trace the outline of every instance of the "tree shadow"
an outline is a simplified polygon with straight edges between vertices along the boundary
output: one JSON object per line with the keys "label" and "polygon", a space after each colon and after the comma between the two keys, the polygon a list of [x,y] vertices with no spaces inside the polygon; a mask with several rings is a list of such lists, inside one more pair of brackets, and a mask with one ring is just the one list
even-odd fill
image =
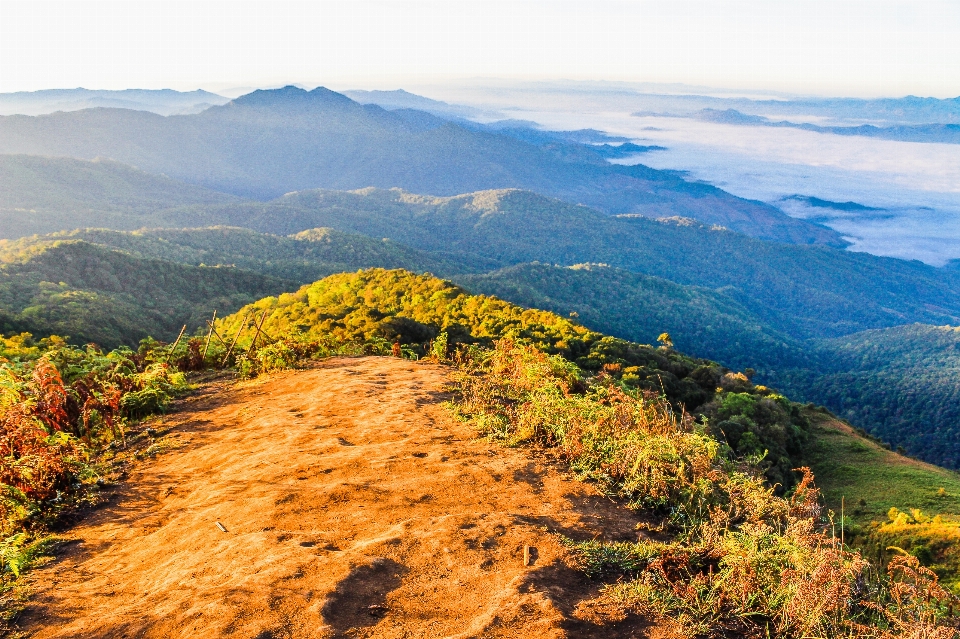
{"label": "tree shadow", "polygon": [[600,589],[604,586],[602,582],[591,580],[580,571],[570,567],[558,560],[531,572],[520,587],[521,590],[534,590],[544,593],[564,618],[560,625],[568,639],[637,639],[646,638],[654,624],[648,619],[633,613],[604,606],[596,602]]}
{"label": "tree shadow", "polygon": [[386,605],[386,597],[392,591],[400,587],[403,575],[409,571],[406,567],[392,560],[384,558],[374,558],[368,562],[355,567],[337,586],[333,593],[328,596],[321,610],[324,621],[332,628],[335,637],[345,637],[348,630],[376,625],[389,611]]}

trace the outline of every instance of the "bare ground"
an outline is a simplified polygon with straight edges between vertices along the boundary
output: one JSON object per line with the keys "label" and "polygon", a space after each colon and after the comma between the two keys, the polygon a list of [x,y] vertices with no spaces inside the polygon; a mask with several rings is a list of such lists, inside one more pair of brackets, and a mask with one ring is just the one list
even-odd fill
{"label": "bare ground", "polygon": [[[70,540],[60,558],[34,574],[36,597],[21,619],[23,628],[36,638],[233,637],[248,639],[359,637],[410,638],[529,637],[614,638],[666,636],[666,631],[634,616],[619,616],[591,603],[600,586],[568,566],[556,532],[578,539],[636,539],[637,518],[547,460],[477,439],[469,426],[452,419],[442,404],[446,370],[437,366],[373,357],[329,360],[313,370],[282,373],[245,385],[211,387],[164,420],[181,446],[140,467],[103,506],[68,533]],[[523,546],[534,547],[532,565],[524,566]]]}

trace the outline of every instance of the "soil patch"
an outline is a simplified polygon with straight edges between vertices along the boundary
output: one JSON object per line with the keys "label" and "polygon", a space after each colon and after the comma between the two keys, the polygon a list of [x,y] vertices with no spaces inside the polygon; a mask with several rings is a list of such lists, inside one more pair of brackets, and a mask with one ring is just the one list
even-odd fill
{"label": "soil patch", "polygon": [[[59,559],[33,574],[38,595],[22,617],[23,628],[37,638],[230,637],[258,639],[351,637],[420,638],[638,637],[663,636],[667,632],[633,616],[612,618],[590,604],[600,586],[569,567],[555,532],[579,539],[636,540],[637,515],[615,504],[548,461],[477,439],[469,426],[452,419],[442,405],[447,369],[396,358],[331,359],[310,370],[281,373],[242,385],[217,387],[163,420],[181,445],[132,473],[108,503],[67,534],[72,539]],[[524,546],[534,548],[524,565]]]}

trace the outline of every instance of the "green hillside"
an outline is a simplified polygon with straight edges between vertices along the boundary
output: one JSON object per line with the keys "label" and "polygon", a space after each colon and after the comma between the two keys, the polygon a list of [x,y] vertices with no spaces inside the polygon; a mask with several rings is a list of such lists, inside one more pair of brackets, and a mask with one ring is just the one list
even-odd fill
{"label": "green hillside", "polygon": [[39,334],[65,334],[77,341],[93,341],[106,346],[133,345],[148,335],[167,339],[186,323],[191,331],[217,308],[222,314],[265,295],[279,293],[336,272],[378,266],[439,273],[472,269],[392,242],[324,229],[312,229],[287,238],[232,228],[209,228],[128,232],[92,229],[0,242],[0,308],[5,313],[0,320],[3,333],[26,330]]}
{"label": "green hillside", "polygon": [[38,335],[56,334],[69,336],[76,342],[90,341],[109,347],[124,344],[133,346],[148,335],[173,340],[183,323],[196,328],[215,310],[229,312],[257,298],[288,289],[293,285],[287,281],[233,268],[191,266],[159,260],[140,258],[78,240],[41,243],[15,255],[5,251],[0,267],[0,307],[9,319],[10,328],[17,331],[26,330]]}
{"label": "green hillside", "polygon": [[814,398],[851,422],[888,442],[928,461],[951,468],[960,468],[960,328],[912,324],[887,329],[866,331],[816,343],[823,353],[824,368],[812,370],[786,370],[781,372],[782,386],[796,396]]}
{"label": "green hillside", "polygon": [[[684,405],[704,427],[702,433],[718,440],[731,457],[749,465],[759,459],[767,481],[786,489],[795,483],[794,467],[809,466],[815,474],[831,519],[848,541],[882,566],[896,554],[889,546],[904,548],[934,568],[948,588],[960,589],[960,558],[954,550],[960,512],[960,474],[896,454],[817,407],[797,405],[772,390],[706,360],[690,358],[668,347],[643,346],[590,331],[567,318],[540,310],[526,309],[483,295],[472,295],[445,281],[401,271],[372,270],[335,275],[279,297],[264,299],[221,321],[220,331],[243,336],[240,343],[249,344],[254,332],[254,318],[262,318],[266,335],[299,343],[321,340],[370,342],[395,340],[421,352],[450,353],[452,346],[470,344],[489,346],[494,339],[504,338],[562,356],[589,373],[607,375],[625,386],[662,392],[674,406]],[[563,397],[555,396],[527,378],[513,378],[518,385],[552,398],[528,399],[515,405],[497,394],[488,400],[514,417],[516,432],[496,421],[484,422],[484,431],[492,437],[522,441],[521,432],[539,432],[525,421],[538,422],[546,434],[563,428],[563,419],[585,420],[562,412],[563,401],[585,408],[571,384],[576,384],[565,364],[555,360],[548,368],[562,379]],[[627,437],[629,431],[606,427],[600,421],[588,434],[574,429],[568,436],[586,438],[587,442],[554,441],[552,445],[569,446],[583,454],[593,446],[599,455],[610,454],[606,437],[615,432]],[[614,399],[599,395],[600,405],[618,405]],[[265,358],[276,357],[281,351],[267,347]],[[496,352],[520,354],[509,344]],[[597,480],[610,483],[612,477],[605,472]],[[477,381],[477,393],[487,382]]]}
{"label": "green hillside", "polygon": [[809,354],[800,341],[778,333],[724,292],[701,287],[680,285],[662,278],[644,275],[603,265],[590,264],[562,267],[532,262],[477,275],[456,276],[455,281],[474,292],[492,295],[526,306],[545,309],[565,315],[573,313],[581,323],[595,330],[640,343],[654,343],[661,333],[669,332],[678,350],[722,362],[727,366],[763,370],[785,366],[801,366],[809,363]]}
{"label": "green hillside", "polygon": [[[952,379],[953,365],[935,341],[890,339],[897,349],[858,368],[849,363],[862,359],[841,348],[844,339],[816,341],[812,323],[828,334],[910,319],[942,320],[947,308],[958,306],[952,279],[959,275],[918,264],[820,248],[769,245],[732,233],[690,225],[639,220],[625,221],[523,192],[497,192],[450,198],[435,198],[376,190],[357,193],[312,192],[315,209],[287,207],[307,215],[300,222],[324,222],[370,233],[372,237],[320,228],[286,238],[239,228],[168,229],[127,232],[88,230],[0,243],[0,255],[17,255],[56,240],[78,240],[127,253],[132,257],[196,267],[227,266],[282,280],[265,289],[247,282],[236,291],[250,294],[282,292],[333,273],[372,267],[399,268],[447,276],[472,291],[566,315],[574,312],[585,327],[639,343],[653,343],[659,334],[667,331],[681,350],[740,369],[754,368],[759,382],[787,390],[792,397],[827,405],[856,425],[925,459],[953,467],[956,459],[952,422],[957,403]],[[40,295],[40,281],[61,282],[54,268],[42,277],[32,275],[5,297],[5,331],[64,332],[77,338],[92,339],[81,321],[39,320],[46,303],[61,308],[64,296]],[[181,309],[160,323],[130,306],[115,317],[126,317],[123,330],[99,331],[94,339],[106,344],[131,343],[148,334],[165,336],[188,320],[192,331],[212,309],[207,300],[185,297],[167,305]],[[569,267],[529,263],[497,268],[516,259],[545,257],[555,264],[585,256],[673,275],[665,278],[610,266]],[[73,296],[70,302],[99,318],[101,326],[110,326],[106,302]],[[97,283],[74,279],[70,290],[106,292]],[[746,267],[766,274],[765,287],[742,275]],[[151,307],[144,288],[130,287],[127,294]],[[914,349],[926,359],[907,367],[905,353]],[[414,249],[380,236],[402,238],[426,248]],[[693,284],[676,284],[676,273],[697,279]],[[167,293],[150,293],[151,297],[175,296],[176,285]],[[270,227],[274,221],[266,213],[257,218]],[[225,302],[214,306],[222,311],[234,307]],[[305,199],[303,193],[283,199]]]}
{"label": "green hillside", "polygon": [[[198,114],[164,117],[148,112],[106,108],[45,115],[0,117],[0,153],[90,158],[109,157],[152,173],[236,195],[265,200],[293,191],[316,188],[354,189],[372,186],[443,195],[497,188],[524,188],[573,202],[583,202],[609,213],[640,213],[654,217],[684,215],[769,239],[791,242],[847,245],[836,231],[788,216],[770,205],[736,197],[708,184],[687,181],[679,173],[609,163],[588,145],[571,142],[531,143],[486,127],[463,126],[417,110],[387,111],[375,105],[361,105],[343,95],[321,87],[309,92],[293,87],[257,91]],[[87,222],[72,224],[64,228],[94,225]]]}
{"label": "green hillside", "polygon": [[[447,276],[472,291],[566,315],[575,312],[583,326],[631,341],[653,343],[661,332],[669,332],[680,349],[737,368],[755,368],[759,382],[783,388],[796,398],[824,404],[862,428],[929,461],[955,468],[959,449],[953,429],[957,411],[952,332],[920,327],[858,334],[866,328],[912,321],[958,323],[958,273],[918,264],[819,247],[775,246],[735,234],[686,223],[616,218],[524,192],[490,192],[450,198],[415,196],[397,191],[369,190],[355,193],[315,192],[288,195],[281,200],[292,205],[259,205],[249,219],[268,227],[292,221],[276,211],[299,211],[295,224],[325,223],[349,230],[313,229],[286,238],[241,228],[167,229],[127,232],[89,230],[0,242],[0,256],[27,253],[54,240],[78,240],[127,253],[132,257],[195,267],[229,266],[276,279],[266,289],[245,279],[234,292],[256,296],[284,291],[333,273],[373,267],[401,268]],[[161,283],[127,288],[127,310],[114,313],[101,297],[53,295],[46,282],[66,281],[52,265],[45,275],[29,275],[5,295],[6,333],[25,326],[37,332],[59,332],[108,344],[131,343],[148,334],[167,335],[187,321],[193,329],[213,307],[226,310],[253,297],[211,304],[199,297],[178,297],[176,283],[163,295],[149,287],[166,287]],[[123,322],[123,329],[100,330],[92,337],[83,321],[63,320],[65,299],[104,326]],[[179,310],[160,322],[151,313],[137,314],[135,299],[151,307],[154,297]],[[69,280],[70,291],[110,292],[94,281]],[[584,258],[613,266],[563,267]],[[853,332],[828,341],[814,338]],[[751,270],[763,277],[744,277]],[[922,332],[908,340],[909,330]]]}
{"label": "green hillside", "polygon": [[651,343],[662,330],[670,333],[679,350],[719,361],[734,368],[756,368],[759,382],[777,387],[795,399],[820,403],[855,425],[886,441],[930,462],[950,468],[960,468],[960,328],[915,324],[860,332],[828,340],[799,340],[776,332],[721,291],[680,286],[671,282],[607,267],[589,266],[566,268],[540,264],[527,264],[478,275],[457,277],[457,281],[473,291],[564,314],[575,312],[579,321],[593,329],[630,340]]}
{"label": "green hillside", "polygon": [[907,457],[885,448],[873,440],[864,437],[849,426],[826,415],[810,413],[812,438],[805,452],[805,459],[817,476],[817,483],[823,492],[827,505],[839,513],[842,506],[855,524],[865,527],[872,521],[884,521],[890,508],[894,507],[905,511],[911,508],[920,508],[926,512],[947,514],[960,517],[960,474]]}
{"label": "green hillside", "polygon": [[177,229],[146,229],[130,232],[123,232],[104,229],[85,229],[26,238],[10,242],[0,241],[0,261],[7,252],[15,254],[31,246],[59,240],[79,240],[124,251],[137,256],[193,265],[223,265],[246,269],[300,283],[310,282],[332,273],[376,266],[434,272],[440,274],[485,270],[486,263],[472,264],[453,261],[427,252],[409,248],[388,239],[379,239],[322,228],[312,229],[288,237],[259,233],[247,229],[227,227]]}
{"label": "green hillside", "polygon": [[446,198],[412,195],[400,191],[366,190],[354,192],[313,191],[289,194],[276,202],[305,212],[291,219],[288,208],[238,211],[236,224],[268,232],[293,233],[290,223],[329,227],[376,237],[389,237],[408,246],[453,256],[476,256],[495,260],[504,266],[537,261],[554,264],[602,263],[637,273],[661,277],[680,284],[719,289],[772,329],[795,338],[834,337],[866,329],[898,325],[907,321],[960,324],[960,274],[917,263],[822,247],[768,243],[684,219],[659,221],[636,217],[611,217],[587,207],[572,205],[524,191],[489,191]]}
{"label": "green hillside", "polygon": [[186,205],[210,205],[239,201],[236,197],[143,172],[130,166],[103,159],[88,161],[75,159],[17,155],[0,155],[0,239],[54,232],[72,228],[97,226],[121,229],[131,229],[162,224],[163,216],[157,217],[158,212],[164,209]]}

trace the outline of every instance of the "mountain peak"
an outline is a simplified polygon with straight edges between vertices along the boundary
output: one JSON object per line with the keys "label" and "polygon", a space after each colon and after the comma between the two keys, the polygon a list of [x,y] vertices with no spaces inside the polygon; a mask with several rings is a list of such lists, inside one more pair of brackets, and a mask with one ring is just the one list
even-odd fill
{"label": "mountain peak", "polygon": [[231,104],[240,106],[261,107],[321,105],[335,105],[342,106],[358,104],[346,96],[321,86],[310,91],[291,85],[276,89],[260,89],[234,99]]}

